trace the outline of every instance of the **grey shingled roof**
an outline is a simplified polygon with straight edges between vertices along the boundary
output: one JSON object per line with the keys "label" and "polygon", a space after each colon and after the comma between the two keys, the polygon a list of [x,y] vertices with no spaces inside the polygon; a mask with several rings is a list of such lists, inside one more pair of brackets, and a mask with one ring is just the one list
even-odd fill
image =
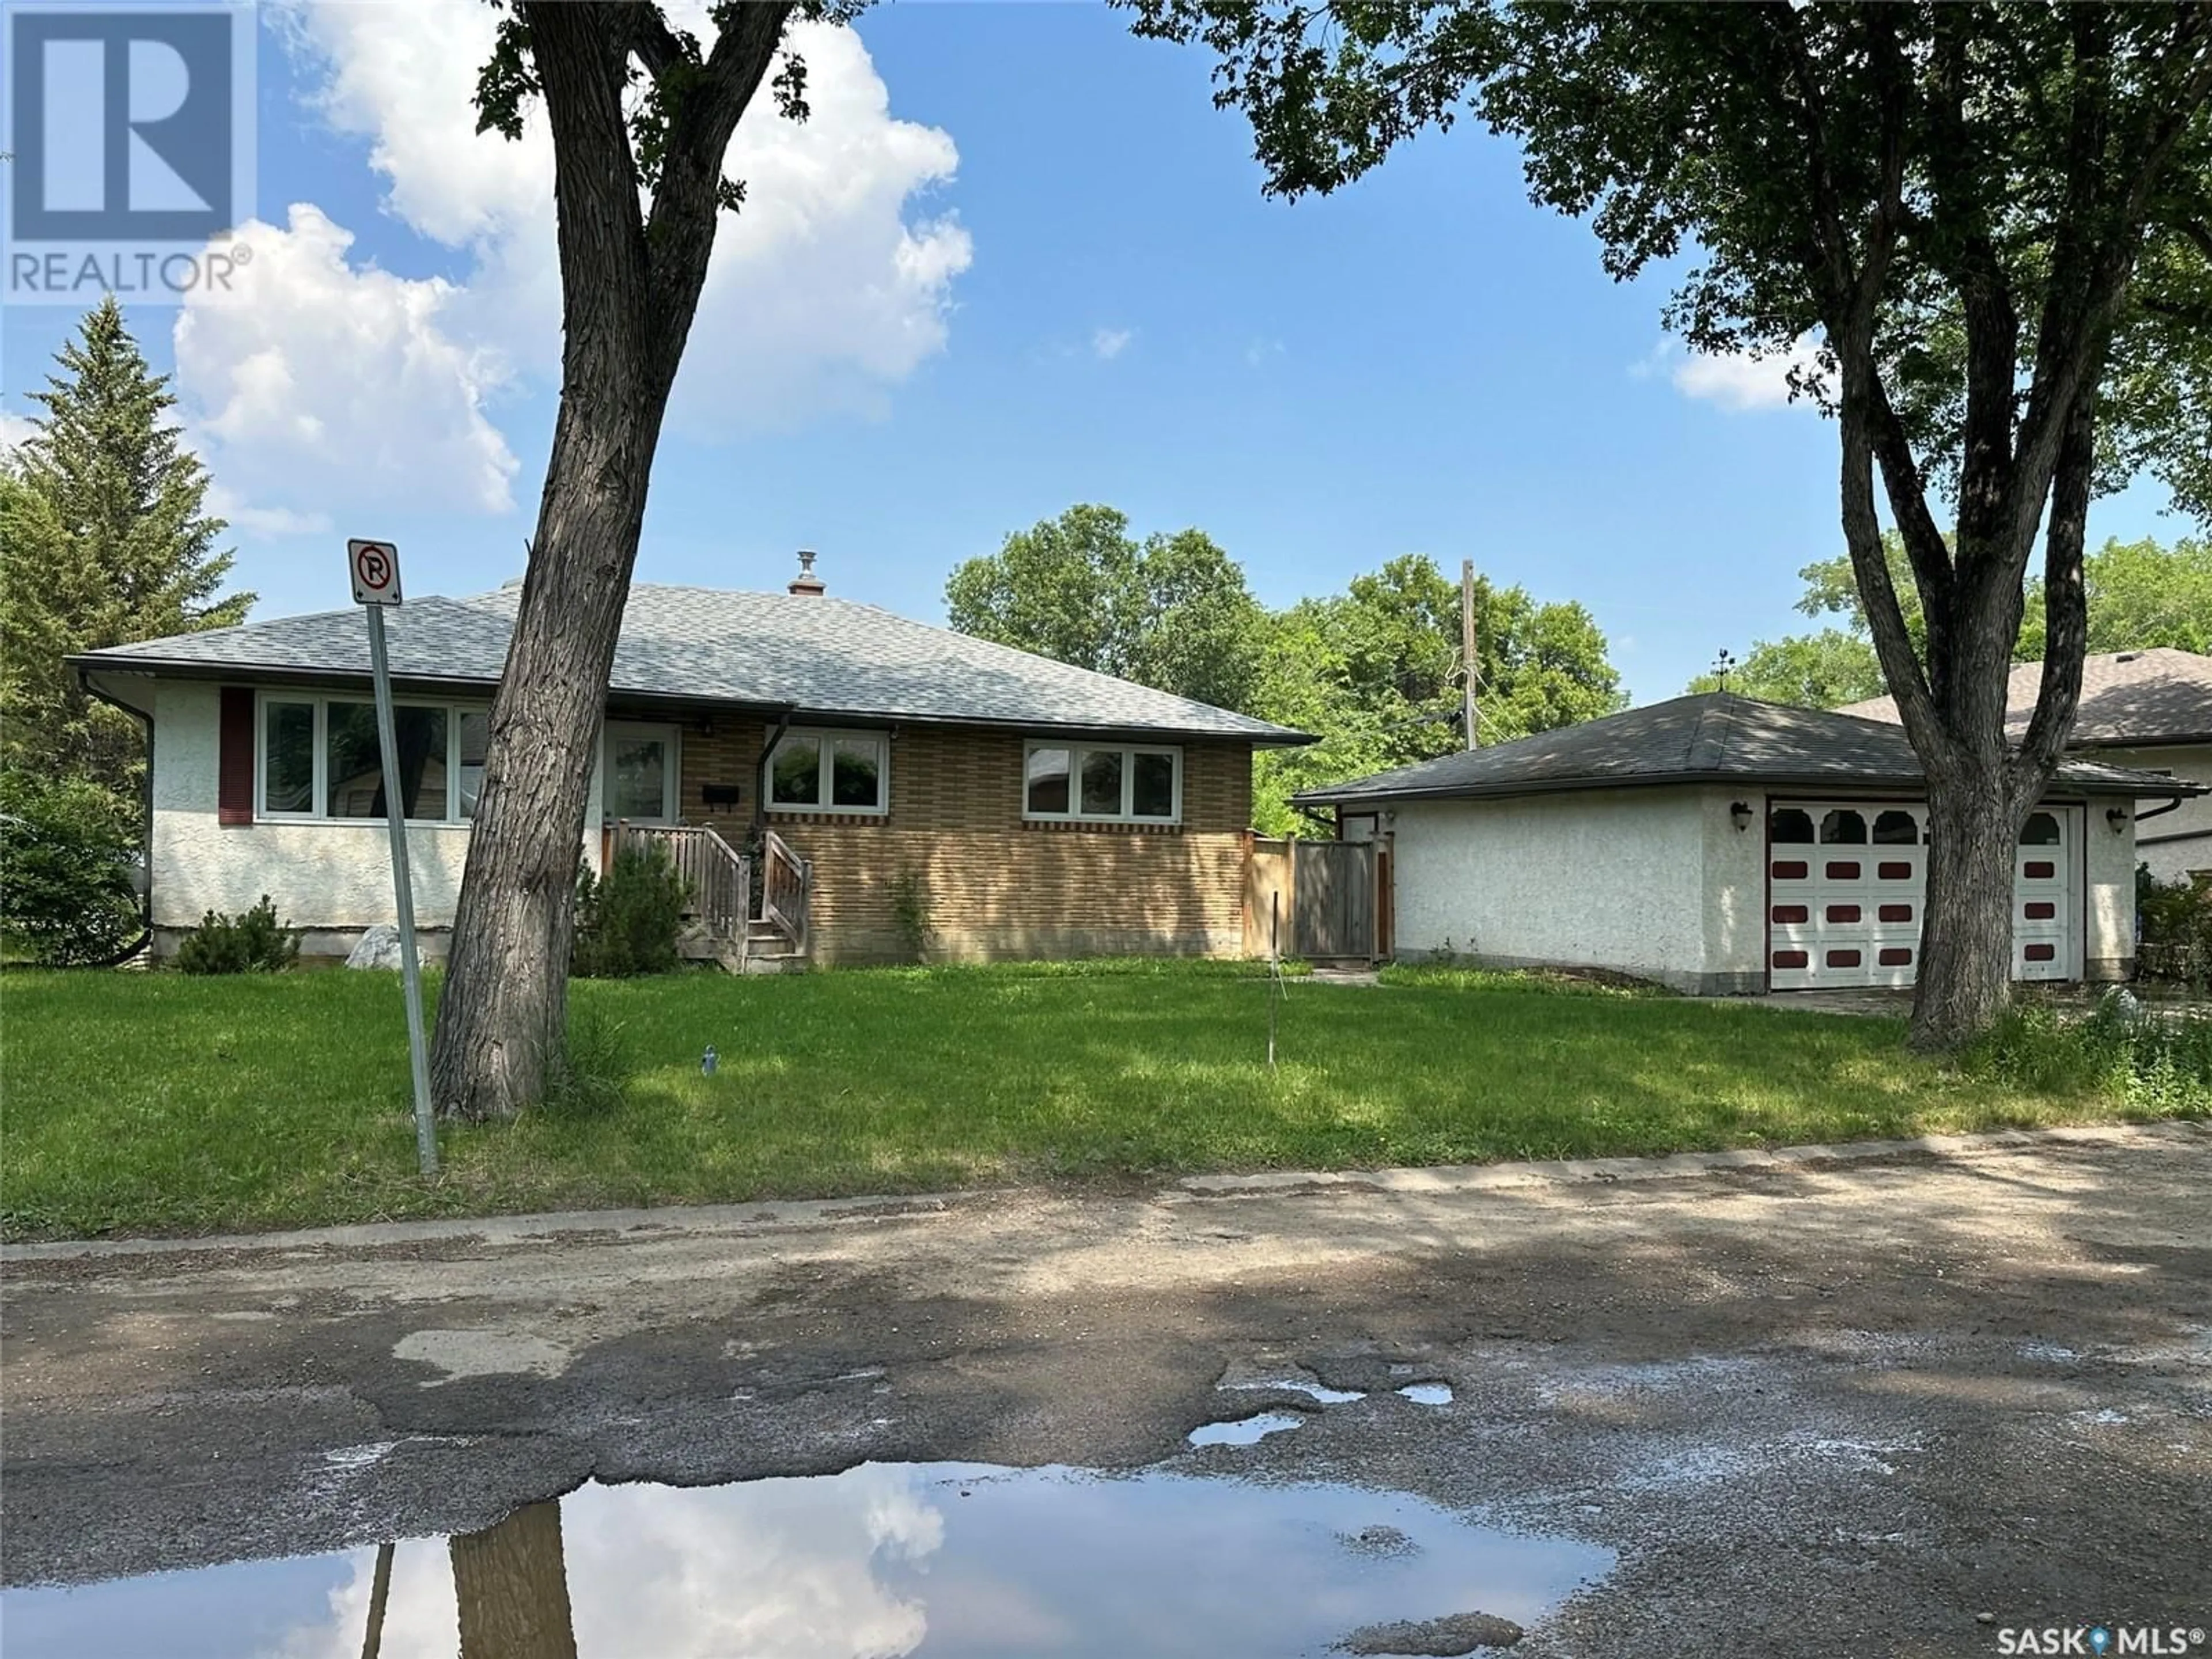
{"label": "grey shingled roof", "polygon": [[[1293,799],[1300,805],[1350,805],[1417,798],[1525,795],[1593,787],[1735,781],[1772,784],[1924,788],[1924,775],[1901,727],[1862,718],[1789,708],[1725,692],[1678,698],[1487,748],[1302,793]],[[2074,758],[2061,764],[2056,787],[2078,792],[2142,796],[2205,793],[2203,786]]]}
{"label": "grey shingled roof", "polygon": [[[611,681],[611,695],[796,711],[798,717],[893,719],[1300,743],[1307,736],[1244,715],[899,617],[875,606],[831,598],[636,584],[629,595]],[[115,647],[70,659],[88,667],[204,678],[364,678],[369,672],[366,631],[356,607]],[[418,686],[495,684],[503,666],[520,592],[505,589],[465,599],[412,598],[386,618],[393,678]]]}
{"label": "grey shingled roof", "polygon": [[[2212,742],[2212,658],[2169,647],[2096,654],[2085,658],[2081,702],[2069,744],[2076,748],[2147,746],[2164,744]],[[2042,665],[2033,662],[2014,665],[2008,684],[2008,730],[2016,739],[2025,732],[2039,695]],[[1839,713],[1894,723],[1899,720],[1893,698],[1886,696],[1846,706]]]}

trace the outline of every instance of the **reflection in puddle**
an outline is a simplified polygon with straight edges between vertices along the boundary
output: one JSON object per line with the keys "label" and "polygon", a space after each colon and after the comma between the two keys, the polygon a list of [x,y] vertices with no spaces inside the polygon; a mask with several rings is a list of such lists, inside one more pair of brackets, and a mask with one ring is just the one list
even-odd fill
{"label": "reflection in puddle", "polygon": [[1449,1384],[1431,1381],[1412,1383],[1401,1387],[1395,1391],[1407,1399],[1423,1405],[1441,1406],[1452,1403],[1455,1396]]}
{"label": "reflection in puddle", "polygon": [[1265,1379],[1224,1383],[1220,1386],[1224,1389],[1248,1391],[1279,1391],[1300,1393],[1323,1406],[1354,1402],[1365,1398],[1363,1391],[1333,1389],[1319,1383],[1297,1380]]}
{"label": "reflection in puddle", "polygon": [[1262,1412],[1253,1415],[1203,1425],[1189,1432],[1188,1442],[1194,1446],[1226,1445],[1244,1446],[1254,1444],[1269,1434],[1296,1429],[1303,1425],[1304,1419],[1297,1413],[1284,1412]]}
{"label": "reflection in puddle", "polygon": [[708,1489],[589,1486],[464,1538],[402,1540],[380,1565],[376,1548],[2,1595],[8,1659],[355,1659],[378,1611],[377,1659],[537,1659],[579,1652],[593,1659],[848,1659],[1017,1654],[1270,1656],[1321,1652],[1363,1626],[1481,1613],[1526,1625],[1613,1564],[1612,1553],[1571,1540],[1516,1535],[1471,1526],[1420,1498],[1328,1485],[1263,1486],[1152,1471],[1130,1477],[969,1465],[867,1465],[831,1477],[762,1480]]}

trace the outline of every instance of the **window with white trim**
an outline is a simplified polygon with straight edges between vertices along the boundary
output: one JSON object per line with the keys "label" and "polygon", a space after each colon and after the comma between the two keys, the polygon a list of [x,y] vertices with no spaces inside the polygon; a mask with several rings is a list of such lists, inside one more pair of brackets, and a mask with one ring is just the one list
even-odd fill
{"label": "window with white trim", "polygon": [[1029,819],[1167,823],[1180,823],[1182,756],[1180,748],[1108,744],[1039,739],[1027,743],[1024,752],[1024,815]]}
{"label": "window with white trim", "polygon": [[[274,821],[384,821],[386,816],[381,750],[374,702],[362,698],[269,692],[258,698],[256,817]],[[488,741],[489,714],[480,708],[400,701],[393,709],[404,814],[410,822],[463,823],[474,816]]]}
{"label": "window with white trim", "polygon": [[772,811],[881,815],[888,811],[889,743],[884,733],[830,729],[793,729],[779,741],[769,759],[766,806]]}

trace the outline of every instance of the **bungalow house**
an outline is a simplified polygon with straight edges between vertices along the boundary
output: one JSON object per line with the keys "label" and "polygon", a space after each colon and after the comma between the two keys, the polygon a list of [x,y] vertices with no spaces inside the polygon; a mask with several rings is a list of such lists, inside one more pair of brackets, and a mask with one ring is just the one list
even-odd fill
{"label": "bungalow house", "polygon": [[[1254,747],[1310,740],[1266,722],[827,596],[810,568],[781,594],[640,585],[631,590],[613,667],[582,859],[600,864],[616,832],[661,841],[703,887],[738,885],[740,858],[766,849],[736,923],[766,916],[784,935],[772,953],[838,963],[902,954],[898,894],[925,890],[935,951],[958,959],[1123,953],[1237,954]],[[313,956],[338,954],[393,912],[382,777],[362,615],[352,607],[94,651],[70,659],[88,690],[143,718],[150,732],[150,915],[159,955],[210,911],[238,912],[267,893]],[[413,599],[389,615],[388,633],[416,915],[432,953],[452,923],[486,750],[490,698],[504,665],[520,589],[470,597]]]}
{"label": "bungalow house", "polygon": [[[2090,655],[2085,659],[2081,701],[2070,742],[2073,751],[2112,763],[2212,786],[2212,658],[2168,647]],[[2136,853],[2157,878],[2172,883],[2198,871],[2212,872],[2212,799],[2197,798],[2165,807],[2148,800],[2139,816]],[[2039,694],[2041,664],[2015,665],[2008,679],[2007,728],[2015,742],[2024,734]],[[1887,696],[1847,706],[1840,713],[1893,722],[1899,719],[1893,701]]]}
{"label": "bungalow house", "polygon": [[[1911,984],[1917,975],[1929,830],[1924,774],[1899,726],[1716,693],[1689,696],[1300,794],[1297,805],[1334,811],[1346,832],[1389,837],[1396,947],[1401,957],[1452,955],[1508,967],[1591,967],[1621,971],[1705,994]],[[2122,980],[2133,970],[2136,800],[2197,796],[2205,787],[2072,755],[2023,827],[2014,862],[2014,973],[2024,980]]]}

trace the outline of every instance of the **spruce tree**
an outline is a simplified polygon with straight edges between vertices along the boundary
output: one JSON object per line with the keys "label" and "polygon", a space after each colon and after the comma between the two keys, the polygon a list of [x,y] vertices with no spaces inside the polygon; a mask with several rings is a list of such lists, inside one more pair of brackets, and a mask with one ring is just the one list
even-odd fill
{"label": "spruce tree", "polygon": [[62,349],[46,390],[28,394],[46,412],[33,420],[33,434],[0,467],[0,761],[43,777],[89,779],[133,801],[145,759],[138,723],[89,697],[62,661],[68,653],[240,623],[254,595],[219,592],[234,558],[214,545],[228,526],[203,511],[210,476],[182,442],[167,377],[152,374],[112,295],[84,318],[77,337]]}

